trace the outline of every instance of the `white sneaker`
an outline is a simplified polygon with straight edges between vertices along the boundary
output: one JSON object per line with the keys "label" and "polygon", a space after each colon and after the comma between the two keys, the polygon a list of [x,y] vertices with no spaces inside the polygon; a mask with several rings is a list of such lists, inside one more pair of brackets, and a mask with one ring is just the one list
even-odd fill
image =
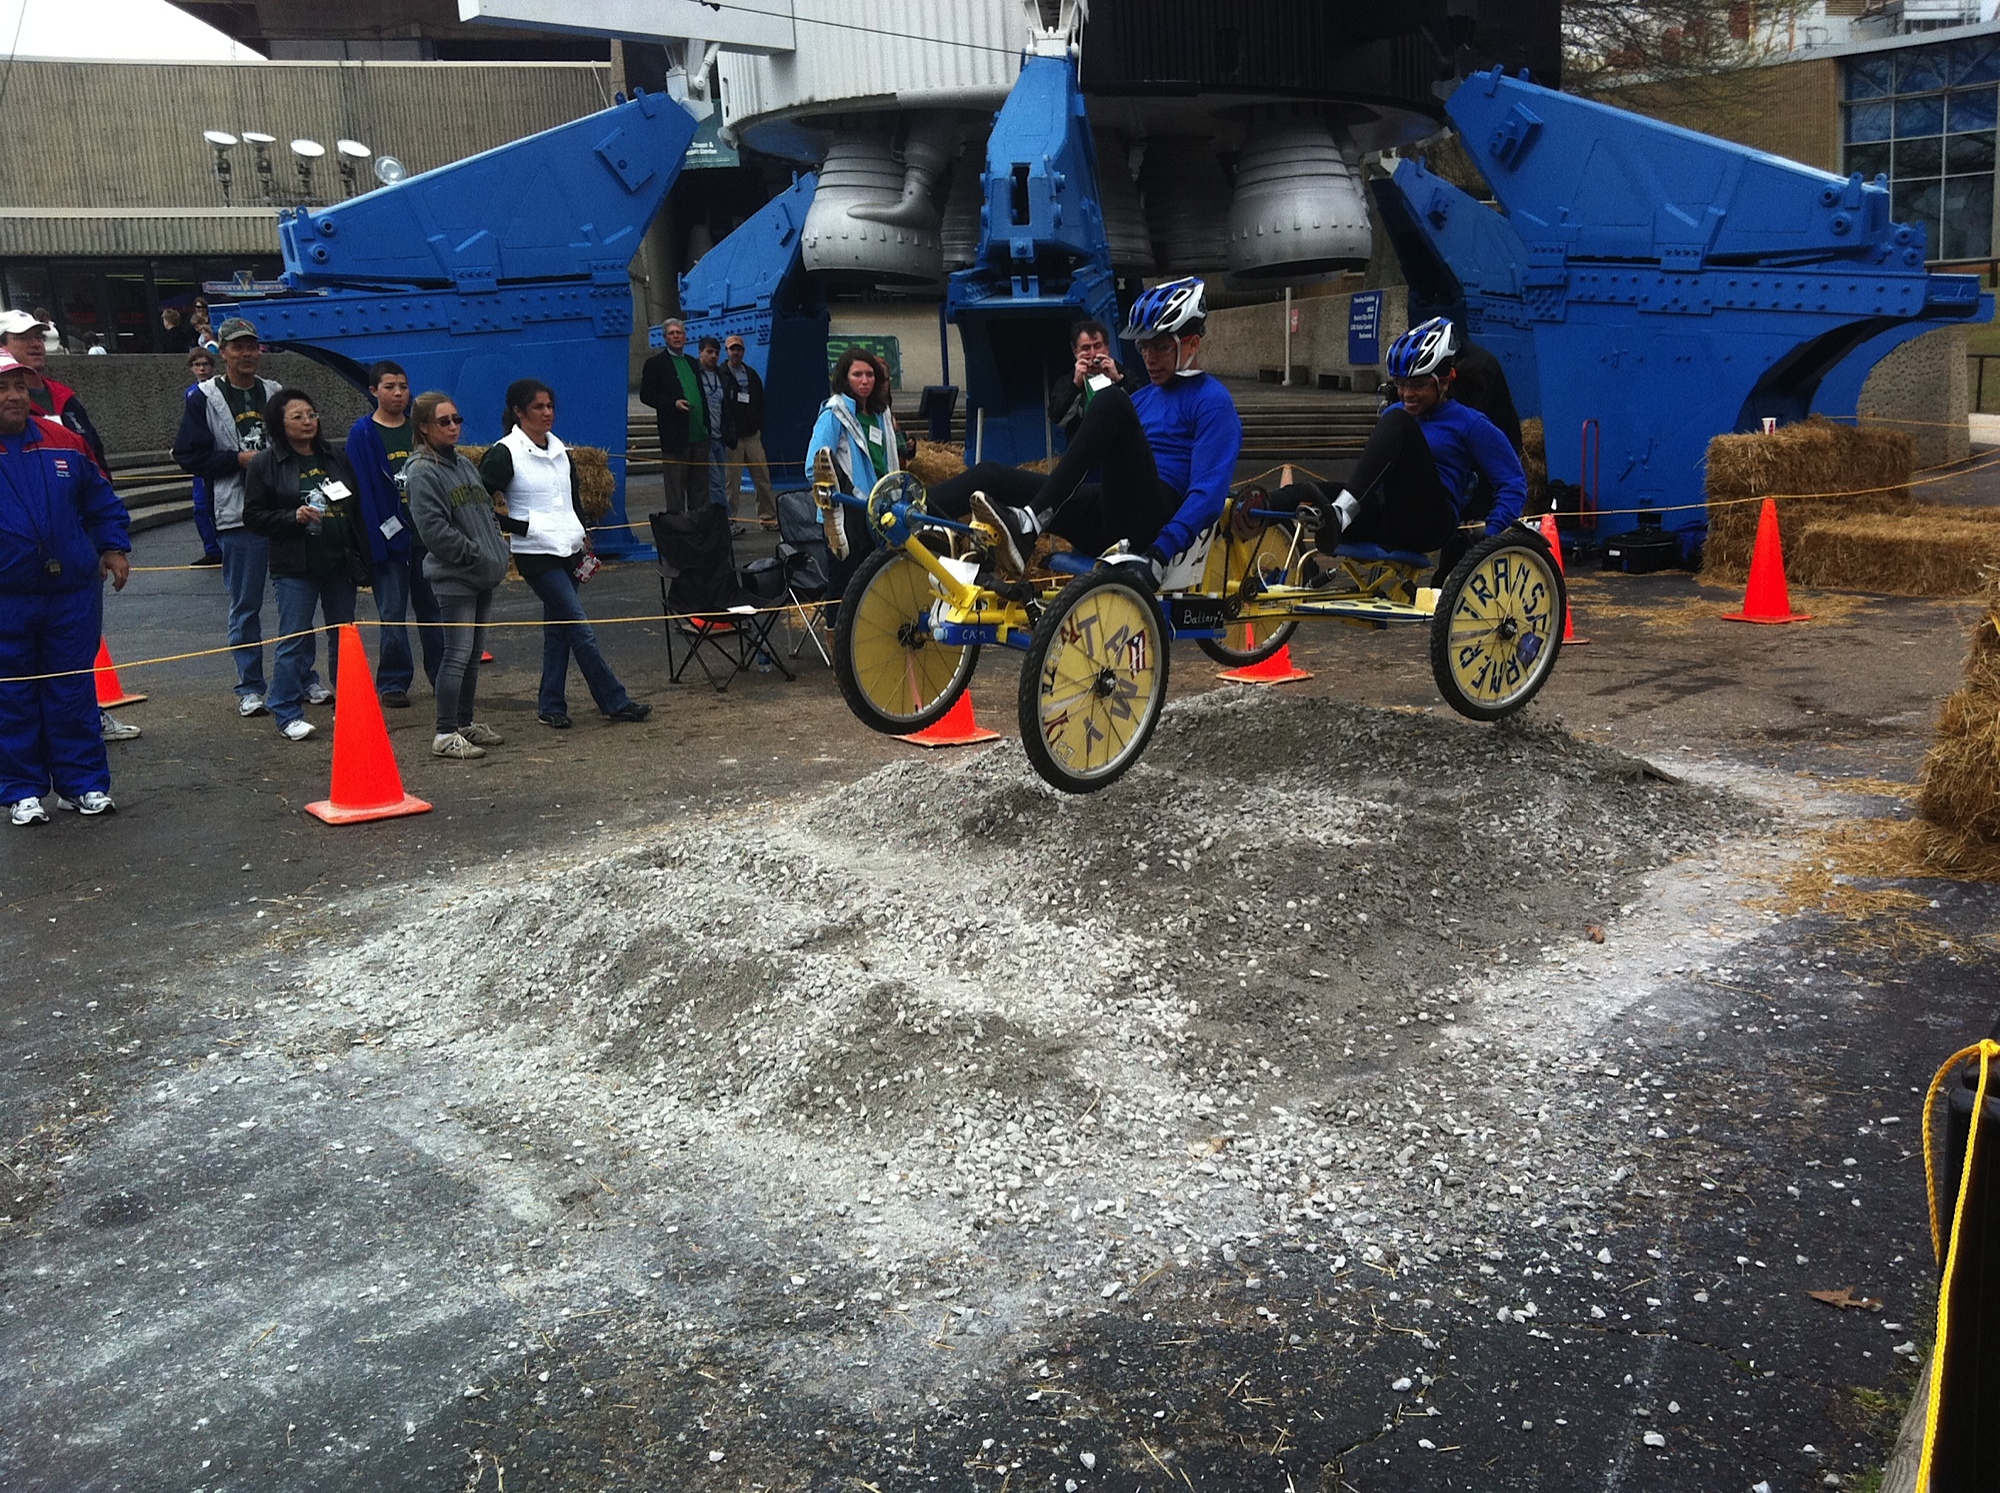
{"label": "white sneaker", "polygon": [[471,744],[481,747],[492,747],[504,744],[504,737],[493,728],[483,723],[474,722],[460,727],[458,735]]}
{"label": "white sneaker", "polygon": [[11,824],[16,827],[48,822],[49,817],[39,798],[30,797],[20,800],[9,806]]}
{"label": "white sneaker", "polygon": [[249,718],[265,713],[265,703],[264,696],[260,694],[239,696],[238,712],[240,717]]}
{"label": "white sneaker", "polygon": [[434,757],[458,760],[472,760],[486,756],[484,748],[473,743],[460,733],[435,735],[431,750]]}
{"label": "white sneaker", "polygon": [[100,735],[105,742],[133,740],[141,736],[143,730],[136,726],[121,722],[108,712],[100,710]]}
{"label": "white sneaker", "polygon": [[320,705],[332,702],[335,698],[335,692],[323,682],[317,681],[307,689],[305,697],[308,704]]}
{"label": "white sneaker", "polygon": [[90,791],[80,794],[74,799],[58,795],[57,801],[59,808],[91,817],[114,811],[116,806],[110,795],[99,791]]}
{"label": "white sneaker", "polygon": [[302,741],[314,735],[316,728],[309,722],[301,718],[287,723],[281,727],[281,734],[288,740],[295,742]]}

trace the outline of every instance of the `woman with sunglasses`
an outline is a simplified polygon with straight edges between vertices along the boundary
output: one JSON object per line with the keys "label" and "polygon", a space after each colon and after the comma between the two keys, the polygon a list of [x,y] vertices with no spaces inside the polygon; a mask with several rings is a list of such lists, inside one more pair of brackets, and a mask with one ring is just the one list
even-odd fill
{"label": "woman with sunglasses", "polygon": [[566,687],[569,660],[573,655],[600,710],[613,721],[641,722],[649,716],[652,706],[634,701],[604,659],[578,597],[578,574],[591,554],[581,510],[579,478],[563,443],[552,434],[556,400],[550,387],[537,379],[520,379],[506,389],[502,439],[486,449],[479,466],[481,482],[505,510],[499,526],[509,535],[515,565],[544,605],[544,653],[537,718],[551,729],[570,729]]}
{"label": "woman with sunglasses", "polygon": [[485,748],[502,744],[501,734],[474,719],[478,667],[495,590],[505,575],[510,555],[478,467],[456,449],[464,421],[450,395],[433,390],[417,396],[410,411],[416,443],[404,467],[407,499],[418,538],[424,546],[423,573],[436,600],[444,640],[436,680],[436,729],[431,752],[442,759],[469,760],[485,756]]}

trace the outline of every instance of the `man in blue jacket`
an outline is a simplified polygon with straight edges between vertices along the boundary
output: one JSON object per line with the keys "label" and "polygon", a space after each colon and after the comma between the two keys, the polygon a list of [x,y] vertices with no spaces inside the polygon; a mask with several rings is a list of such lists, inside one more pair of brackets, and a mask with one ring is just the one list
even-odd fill
{"label": "man in blue jacket", "polygon": [[[1148,382],[1129,396],[1108,374],[1100,380],[1061,460],[1026,501],[1008,507],[1016,492],[977,490],[968,499],[970,513],[1005,536],[994,557],[996,569],[1010,580],[1024,573],[1038,535],[1058,536],[1074,550],[1126,567],[1132,578],[1152,588],[1218,518],[1226,502],[1242,442],[1242,423],[1227,389],[1197,366],[1205,325],[1205,286],[1192,276],[1148,289],[1135,301],[1123,336],[1138,345]],[[1095,485],[1084,481],[1094,469],[1101,477]],[[1122,542],[1125,552],[1105,555]]]}
{"label": "man in blue jacket", "polygon": [[442,655],[442,640],[434,626],[441,614],[422,570],[424,549],[417,536],[405,492],[404,466],[413,449],[413,424],[408,416],[412,396],[406,371],[393,361],[380,361],[368,369],[369,391],[376,409],[351,427],[345,450],[356,476],[365,539],[368,543],[374,579],[373,595],[381,626],[376,678],[377,693],[385,706],[408,709],[415,669],[404,618],[414,608],[426,674],[434,683]]}
{"label": "man in blue jacket", "polygon": [[1512,444],[1490,419],[1453,396],[1461,338],[1452,321],[1433,317],[1402,335],[1390,348],[1386,363],[1400,400],[1384,410],[1347,484],[1332,497],[1319,483],[1307,481],[1281,488],[1265,500],[1271,508],[1297,510],[1303,523],[1317,528],[1316,548],[1330,554],[1338,544],[1370,543],[1396,550],[1425,553],[1441,550],[1455,535],[1477,478],[1494,498],[1483,525],[1486,535],[1498,533],[1518,518],[1526,500],[1526,478]]}
{"label": "man in blue jacket", "polygon": [[92,667],[101,633],[103,577],[121,590],[129,575],[127,513],[84,440],[56,421],[33,415],[32,370],[0,351],[0,796],[15,827],[47,822],[43,798],[53,790],[61,807],[92,817],[114,810],[107,753],[100,732]]}

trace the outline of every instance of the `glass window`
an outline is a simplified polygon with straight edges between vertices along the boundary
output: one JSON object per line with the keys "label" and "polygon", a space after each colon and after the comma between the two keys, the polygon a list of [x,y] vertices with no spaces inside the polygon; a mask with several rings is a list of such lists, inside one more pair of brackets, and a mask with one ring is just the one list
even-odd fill
{"label": "glass window", "polygon": [[1891,136],[1892,114],[1891,104],[1883,103],[1850,105],[1846,107],[1846,139],[1850,142],[1887,140]]}
{"label": "glass window", "polygon": [[1930,256],[1935,258],[1940,240],[1939,219],[1942,185],[1937,178],[1916,181],[1897,181],[1893,184],[1892,217],[1897,222],[1925,228]]}
{"label": "glass window", "polygon": [[1994,185],[1991,173],[1983,176],[1948,179],[1944,185],[1942,218],[1943,222],[1942,257],[1949,259],[1983,258],[1990,254]]}
{"label": "glass window", "polygon": [[1949,131],[1953,133],[1993,129],[2000,118],[1996,113],[1996,90],[1991,88],[1966,91],[1955,91],[1947,95]]}
{"label": "glass window", "polygon": [[1879,175],[1886,175],[1890,170],[1890,147],[1886,144],[1860,144],[1847,147],[1845,155],[1845,170],[1850,173],[1859,173],[1868,181]]}
{"label": "glass window", "polygon": [[1896,93],[1907,94],[1938,90],[1946,87],[1945,66],[1949,48],[1934,46],[1909,49],[1896,54]]}
{"label": "glass window", "polygon": [[1885,98],[1892,91],[1893,69],[1891,59],[1885,56],[1855,58],[1846,66],[1846,96],[1850,99]]}
{"label": "glass window", "polygon": [[1991,37],[1956,43],[1951,48],[1951,79],[1954,84],[1962,84],[2000,80],[2000,43]]}
{"label": "glass window", "polygon": [[1944,102],[1941,96],[1916,98],[1898,98],[1895,103],[1895,135],[1900,138],[1939,134],[1943,128]]}
{"label": "glass window", "polygon": [[1900,140],[1895,143],[1892,171],[1892,176],[1899,182],[1919,177],[1936,177],[1941,173],[1942,153],[1942,142],[1937,136],[1912,140]]}
{"label": "glass window", "polygon": [[1992,130],[1979,133],[1949,136],[1946,141],[1945,170],[1950,174],[1993,173],[1995,161],[1995,136]]}

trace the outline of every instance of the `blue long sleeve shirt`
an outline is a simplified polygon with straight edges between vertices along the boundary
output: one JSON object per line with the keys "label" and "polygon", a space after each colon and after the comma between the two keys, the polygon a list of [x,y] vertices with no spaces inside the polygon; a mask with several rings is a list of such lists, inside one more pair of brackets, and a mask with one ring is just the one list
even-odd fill
{"label": "blue long sleeve shirt", "polygon": [[82,438],[53,420],[31,416],[27,429],[16,436],[0,436],[0,594],[54,595],[94,588],[100,581],[99,557],[104,551],[130,551],[128,513]]}
{"label": "blue long sleeve shirt", "polygon": [[1526,478],[1519,459],[1510,442],[1484,414],[1455,399],[1445,399],[1429,414],[1417,417],[1441,480],[1461,512],[1475,472],[1483,475],[1496,496],[1486,521],[1485,534],[1497,534],[1520,516],[1527,496]]}
{"label": "blue long sleeve shirt", "polygon": [[[389,465],[387,449],[372,415],[364,415],[355,422],[344,445],[347,457],[354,470],[361,513],[361,526],[372,562],[377,567],[408,557],[412,536],[412,525]],[[381,526],[393,516],[400,524],[393,537],[385,537]]]}
{"label": "blue long sleeve shirt", "polygon": [[1152,547],[1168,558],[1185,551],[1202,531],[1217,520],[1228,497],[1243,438],[1241,419],[1226,388],[1215,378],[1203,374],[1175,377],[1163,385],[1146,384],[1130,397],[1151,447],[1160,479],[1184,495],[1182,504],[1160,532]]}

